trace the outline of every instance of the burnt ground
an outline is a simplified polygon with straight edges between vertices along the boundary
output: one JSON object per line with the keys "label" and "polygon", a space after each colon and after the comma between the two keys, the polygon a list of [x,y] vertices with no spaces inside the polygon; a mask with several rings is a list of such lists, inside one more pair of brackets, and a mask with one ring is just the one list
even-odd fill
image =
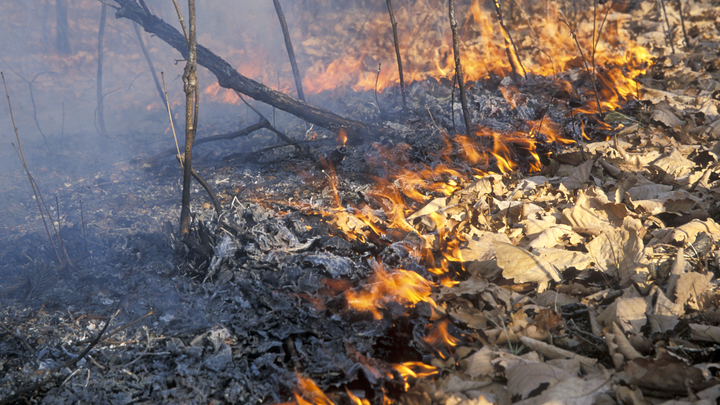
{"label": "burnt ground", "polygon": [[[512,106],[499,88],[511,84],[498,77],[476,83],[471,87],[473,121],[497,132],[529,132],[528,120],[555,121],[565,138],[580,140],[582,123],[590,141],[611,149],[581,145],[567,151],[558,143],[538,138],[544,171],[530,174],[531,156],[520,144],[513,148],[519,168],[508,174],[475,179],[459,145],[447,147],[445,134],[452,133],[451,83],[431,80],[411,85],[412,114],[399,115],[392,89],[381,95],[382,113],[373,104],[374,94],[356,94],[335,106],[354,118],[382,123],[395,130],[394,136],[339,148],[335,136],[287,119],[288,133],[312,146],[312,153],[300,156],[291,148],[262,149],[275,144],[274,134],[259,133],[245,139],[197,147],[196,168],[220,194],[225,213],[219,222],[199,185],[193,189],[194,234],[209,254],[190,251],[174,237],[179,210],[179,169],[172,157],[149,153],[133,161],[108,158],[105,151],[148,143],[146,134],[130,134],[100,142],[94,152],[70,139],[57,139],[53,152],[44,152],[40,144],[25,154],[53,215],[56,196],[61,218],[56,222],[69,260],[56,258],[20,169],[7,175],[2,199],[7,211],[0,240],[0,336],[0,398],[18,403],[278,403],[292,400],[302,376],[311,378],[337,403],[351,403],[346,390],[375,404],[387,397],[410,403],[457,403],[470,400],[509,403],[511,397],[490,387],[510,385],[515,400],[537,397],[514,386],[508,363],[523,363],[539,357],[523,338],[542,339],[595,361],[578,376],[603,376],[595,392],[617,402],[637,391],[666,398],[695,395],[717,382],[711,367],[698,381],[688,378],[666,391],[636,375],[604,374],[607,370],[652,367],[606,342],[618,336],[612,321],[597,331],[591,314],[640,297],[657,302],[658,287],[669,294],[668,280],[679,243],[658,231],[657,220],[669,231],[697,220],[719,222],[717,200],[717,110],[685,109],[655,101],[627,103],[619,112],[624,127],[600,125],[593,115],[572,113],[578,100],[548,78],[532,77],[515,87],[523,97]],[[534,202],[551,215],[582,202],[581,195],[600,196],[594,185],[606,191],[638,174],[655,184],[693,193],[695,204],[666,202],[660,214],[630,199],[606,209],[623,218],[600,218],[625,231],[636,218],[646,231],[640,238],[656,255],[632,268],[651,268],[646,279],[612,272],[595,259],[593,265],[573,263],[564,269],[562,281],[508,276],[496,250],[473,244],[474,259],[446,263],[447,273],[462,284],[455,289],[433,285],[436,308],[424,301],[411,306],[389,299],[375,304],[380,317],[348,308],[348,293],[374,284],[377,266],[411,271],[436,284],[442,280],[429,269],[443,262],[440,253],[453,240],[422,214],[413,223],[418,233],[392,226],[387,189],[377,188],[378,178],[402,186],[394,176],[400,166],[416,171],[452,162],[459,172],[438,174],[433,181],[457,187],[446,203],[462,211],[436,210],[457,220],[452,229],[474,229],[503,236],[506,241],[528,248],[528,211]],[[694,302],[681,302],[688,312],[670,312],[679,322],[653,331],[622,314],[614,316],[649,363],[667,349],[691,365],[718,363],[717,341],[689,333],[693,325],[717,326],[714,280]],[[689,75],[680,66],[711,77],[682,86],[704,88],[716,81],[713,52],[700,45],[682,57],[657,59],[656,67],[640,80],[649,88],[673,90],[657,84]],[[619,155],[669,155],[674,147],[708,177],[700,187],[681,182],[680,176]],[[717,274],[717,237],[710,230],[682,247],[698,251],[688,273]],[[418,382],[407,397],[402,377],[392,365],[412,361],[433,365],[440,373]],[[590,252],[595,230],[571,223],[573,232],[561,244],[569,251]],[[438,235],[434,263],[413,254],[422,243],[419,235]],[[586,161],[594,162],[593,174],[576,186],[567,181]],[[561,77],[587,90],[587,79],[579,68]],[[433,337],[442,324],[459,341],[449,345]],[[377,232],[358,219],[370,211],[376,216]],[[511,201],[519,189],[525,196],[519,212]],[[484,356],[493,366],[478,372],[477,358]],[[537,287],[550,283],[555,303]],[[58,167],[78,168],[60,173],[47,163],[51,157]],[[621,175],[601,164],[601,160],[620,167]],[[156,152],[168,145],[156,141],[148,147]],[[92,176],[84,175],[86,167],[103,167]],[[423,190],[432,198],[445,199],[439,191]],[[426,205],[406,200],[411,212]],[[682,122],[668,126],[668,111]],[[498,169],[492,157],[481,168]],[[612,134],[626,145],[606,141]],[[302,395],[314,401],[306,384]],[[86,347],[92,350],[73,364]]]}

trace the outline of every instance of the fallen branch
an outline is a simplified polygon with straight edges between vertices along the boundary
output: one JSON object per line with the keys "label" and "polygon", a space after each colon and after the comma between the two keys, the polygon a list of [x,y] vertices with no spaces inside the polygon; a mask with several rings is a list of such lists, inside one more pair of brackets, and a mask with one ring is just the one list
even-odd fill
{"label": "fallen branch", "polygon": [[[273,90],[240,74],[227,62],[205,47],[197,45],[197,62],[208,69],[216,76],[221,87],[236,90],[255,99],[287,112],[318,126],[334,131],[344,129],[352,135],[356,135],[359,140],[368,134],[389,132],[383,128],[348,119],[320,108],[308,104],[278,91]],[[116,14],[116,18],[127,18],[140,24],[145,30],[161,39],[179,51],[186,58],[188,54],[187,43],[180,32],[156,16],[147,12],[133,0],[113,0],[120,6]]]}

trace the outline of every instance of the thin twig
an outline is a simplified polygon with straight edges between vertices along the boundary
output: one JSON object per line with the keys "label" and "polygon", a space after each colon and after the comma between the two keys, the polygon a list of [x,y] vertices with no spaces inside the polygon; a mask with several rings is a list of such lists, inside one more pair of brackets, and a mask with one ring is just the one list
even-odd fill
{"label": "thin twig", "polygon": [[289,145],[293,146],[301,153],[308,153],[307,148],[303,147],[297,142],[288,137],[288,136],[275,128],[264,115],[257,110],[253,105],[246,100],[242,93],[236,91],[236,93],[241,100],[259,116],[262,120],[266,121],[268,126],[267,128],[273,132],[285,142]]}
{"label": "thin twig", "polygon": [[[0,70],[0,76],[2,79],[8,103],[10,117],[18,145],[15,149],[17,154],[26,173],[30,184],[44,224],[48,238],[55,252],[59,262],[62,263],[62,259],[50,234],[46,219],[41,204],[41,200],[44,205],[41,193],[30,172],[25,159],[20,140],[19,135],[14,119],[9,94],[4,76],[4,75]],[[51,215],[47,211],[48,216]]]}
{"label": "thin twig", "polygon": [[186,40],[189,45],[189,39],[188,32],[185,25],[184,19],[178,4],[177,0],[173,0],[173,3],[175,7],[182,30]]}
{"label": "thin twig", "polygon": [[273,0],[274,6],[276,10],[283,34],[284,39],[292,70],[297,89],[298,97],[301,101],[306,101],[303,90],[301,78],[294,51],[287,23],[279,0]]}
{"label": "thin twig", "polygon": [[666,44],[668,41],[671,47],[672,54],[675,54],[674,42],[673,37],[672,31],[672,27],[669,22],[668,16],[666,11],[665,6],[664,0],[659,0],[659,2],[661,6],[662,13],[664,17],[665,23],[667,25],[666,38]]}
{"label": "thin twig", "polygon": [[[159,80],[153,63],[142,36],[139,25],[135,22],[132,22],[141,47],[142,52],[147,62],[157,90],[160,97],[167,110],[170,111],[170,107],[167,100],[166,93],[164,93]],[[171,118],[172,116],[171,112],[170,114]]]}
{"label": "thin twig", "polygon": [[[521,67],[523,74],[523,78],[527,73],[520,60],[517,48],[507,28],[504,23],[500,1],[501,0],[494,0],[493,2],[496,12],[496,17],[502,30],[505,46],[506,53],[515,79],[520,77],[517,66]],[[512,50],[509,48],[512,47]]]}
{"label": "thin twig", "polygon": [[400,84],[401,92],[402,99],[403,111],[407,111],[407,104],[406,100],[405,87],[402,64],[402,60],[399,46],[399,42],[397,30],[397,22],[395,19],[392,7],[392,3],[391,0],[386,0],[388,10],[392,26],[394,43],[398,67]]}
{"label": "thin twig", "polygon": [[678,10],[680,18],[682,30],[686,47],[690,47],[690,42],[686,29],[684,19],[682,4],[682,0],[677,0],[678,6]]}
{"label": "thin twig", "polygon": [[598,112],[601,116],[603,114],[601,106],[597,89],[596,82],[593,77],[588,61],[580,45],[576,35],[575,31],[570,24],[562,13],[563,17],[559,19],[567,26],[579,52],[583,61],[583,65],[590,79],[592,85],[597,107],[598,108]]}
{"label": "thin twig", "polygon": [[455,17],[454,4],[454,0],[449,0],[449,16],[452,33],[455,68],[455,75],[456,75],[460,93],[460,97],[466,129],[468,135],[472,130],[470,117],[464,83],[464,76],[460,56],[459,43],[457,29],[457,22]]}

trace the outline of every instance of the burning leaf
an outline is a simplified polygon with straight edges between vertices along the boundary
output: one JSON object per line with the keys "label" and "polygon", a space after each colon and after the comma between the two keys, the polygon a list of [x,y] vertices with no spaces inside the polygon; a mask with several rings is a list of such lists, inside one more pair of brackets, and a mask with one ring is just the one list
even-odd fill
{"label": "burning leaf", "polygon": [[549,281],[561,282],[560,274],[554,266],[540,257],[526,250],[508,243],[500,242],[495,242],[495,247],[497,259],[497,265],[503,269],[503,277],[510,279],[514,279],[516,283],[534,282],[538,283],[538,293],[543,292],[547,288]]}

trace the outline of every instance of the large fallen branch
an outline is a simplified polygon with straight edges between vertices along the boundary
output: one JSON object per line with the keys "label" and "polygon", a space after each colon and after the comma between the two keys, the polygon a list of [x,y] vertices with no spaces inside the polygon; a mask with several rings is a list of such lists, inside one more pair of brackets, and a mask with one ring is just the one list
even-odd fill
{"label": "large fallen branch", "polygon": [[[269,88],[240,74],[227,62],[208,49],[198,44],[197,49],[197,62],[209,70],[216,76],[221,87],[236,90],[255,99],[292,114],[311,123],[333,131],[344,129],[350,134],[362,137],[366,135],[386,131],[379,127],[348,119],[323,109],[311,105],[278,91]],[[142,26],[146,32],[153,34],[175,48],[186,58],[188,54],[187,43],[183,35],[170,25],[154,15],[148,12],[134,0],[113,0],[120,6],[116,13],[116,18],[126,18],[136,22]]]}

